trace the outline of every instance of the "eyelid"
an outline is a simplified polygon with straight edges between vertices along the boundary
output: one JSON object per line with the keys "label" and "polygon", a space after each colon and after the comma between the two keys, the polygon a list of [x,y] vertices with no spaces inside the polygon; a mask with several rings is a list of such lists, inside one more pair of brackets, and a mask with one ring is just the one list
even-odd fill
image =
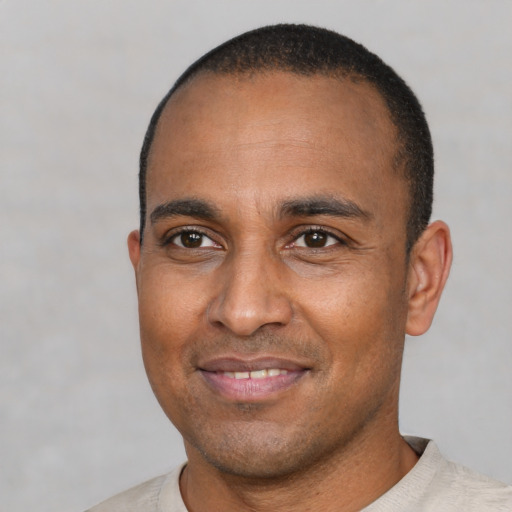
{"label": "eyelid", "polygon": [[207,238],[213,242],[216,246],[223,247],[223,246],[216,238],[218,237],[212,236],[212,231],[201,227],[195,226],[185,225],[187,226],[181,226],[168,230],[161,238],[160,244],[163,248],[172,244],[176,247],[185,248],[173,242],[173,240],[180,236],[181,234],[186,233],[195,233]]}
{"label": "eyelid", "polygon": [[[301,226],[297,228],[292,232],[291,237],[291,242],[285,247],[303,247],[294,245],[296,241],[303,236],[312,233],[319,232],[324,234],[335,239],[340,245],[348,245],[348,237],[342,235],[338,232],[334,232],[330,229],[323,226],[311,225],[313,226]],[[317,249],[326,249],[336,244],[329,244],[328,245]],[[306,248],[309,248],[307,246],[303,246]]]}

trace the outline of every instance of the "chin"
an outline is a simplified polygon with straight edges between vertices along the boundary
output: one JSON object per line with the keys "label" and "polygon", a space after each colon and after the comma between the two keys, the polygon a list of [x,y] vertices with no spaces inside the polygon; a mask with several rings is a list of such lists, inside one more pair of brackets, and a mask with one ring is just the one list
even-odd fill
{"label": "chin", "polygon": [[[190,443],[192,449],[198,452],[203,459],[222,473],[248,479],[270,479],[289,478],[295,473],[304,471],[309,466],[315,465],[322,457],[322,453],[327,451],[325,446],[319,446],[318,441],[314,441],[307,435],[285,437],[281,431],[279,435],[273,435],[267,428],[266,432],[250,432],[224,433],[221,438],[214,439],[201,439]],[[204,449],[205,445],[209,449]]]}

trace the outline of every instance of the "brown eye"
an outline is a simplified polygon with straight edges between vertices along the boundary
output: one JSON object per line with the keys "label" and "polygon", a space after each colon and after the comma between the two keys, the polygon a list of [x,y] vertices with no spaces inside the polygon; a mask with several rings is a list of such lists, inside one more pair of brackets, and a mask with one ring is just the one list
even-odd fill
{"label": "brown eye", "polygon": [[312,232],[304,235],[304,242],[307,247],[311,247],[315,248],[320,247],[324,247],[326,243],[328,237],[325,233],[317,232]]}
{"label": "brown eye", "polygon": [[200,247],[202,243],[203,235],[193,232],[188,232],[180,234],[180,241],[182,246],[188,248],[196,248]]}
{"label": "brown eye", "polygon": [[221,247],[210,238],[201,232],[191,230],[187,230],[177,234],[171,238],[171,242],[175,245],[186,249],[207,248],[216,248]]}
{"label": "brown eye", "polygon": [[322,248],[336,244],[340,243],[338,239],[331,235],[323,231],[319,230],[313,230],[305,233],[298,237],[295,241],[293,245],[297,247],[316,248]]}

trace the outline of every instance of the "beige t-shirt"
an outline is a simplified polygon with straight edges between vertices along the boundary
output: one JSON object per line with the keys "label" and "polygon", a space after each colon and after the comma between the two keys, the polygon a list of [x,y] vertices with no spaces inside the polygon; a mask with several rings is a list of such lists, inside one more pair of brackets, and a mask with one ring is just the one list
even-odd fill
{"label": "beige t-shirt", "polygon": [[[447,460],[442,456],[433,441],[412,437],[404,438],[421,457],[410,472],[393,487],[373,503],[362,510],[365,512],[512,512],[512,487],[476,473],[464,467]],[[151,480],[111,498],[86,512],[187,512],[179,490],[179,478],[183,465],[168,474]]]}

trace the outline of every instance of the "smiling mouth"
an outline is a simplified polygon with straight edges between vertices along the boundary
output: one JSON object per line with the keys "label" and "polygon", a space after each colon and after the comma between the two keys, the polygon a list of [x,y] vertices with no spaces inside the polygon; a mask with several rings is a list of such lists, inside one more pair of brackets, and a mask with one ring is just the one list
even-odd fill
{"label": "smiling mouth", "polygon": [[202,365],[198,370],[211,390],[229,400],[251,402],[274,398],[294,385],[308,373],[309,369],[291,361],[275,359],[243,360],[236,358],[224,358],[210,361]]}
{"label": "smiling mouth", "polygon": [[217,372],[228,378],[231,378],[239,380],[244,379],[263,379],[269,377],[276,377],[280,375],[286,375],[289,373],[287,369],[272,368],[266,369],[250,371],[245,371],[233,372],[229,371]]}

